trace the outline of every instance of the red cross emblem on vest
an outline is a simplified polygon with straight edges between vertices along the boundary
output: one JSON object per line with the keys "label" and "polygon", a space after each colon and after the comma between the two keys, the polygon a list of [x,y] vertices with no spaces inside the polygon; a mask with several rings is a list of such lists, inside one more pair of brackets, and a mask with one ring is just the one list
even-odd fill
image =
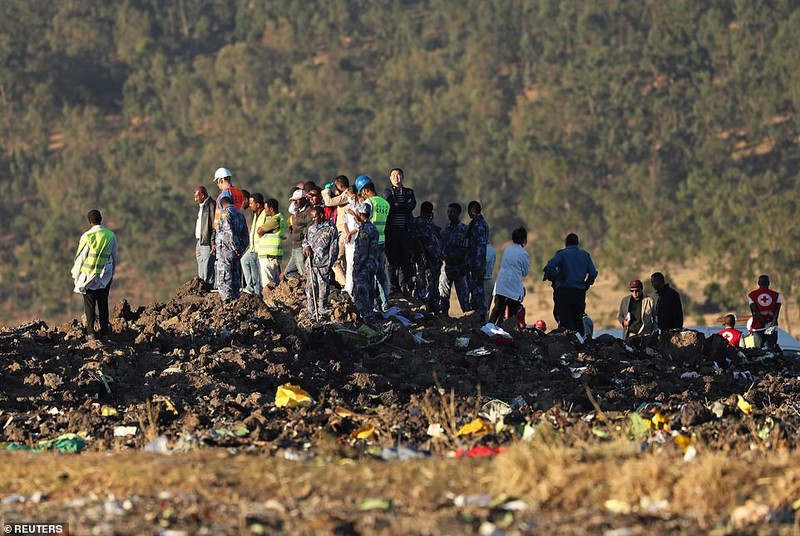
{"label": "red cross emblem on vest", "polygon": [[722,334],[723,338],[725,338],[729,343],[731,342],[733,338],[733,334],[727,331],[723,331]]}
{"label": "red cross emblem on vest", "polygon": [[769,294],[766,293],[760,294],[757,299],[757,300],[760,306],[764,307],[768,307],[773,304],[771,303],[773,302],[772,298]]}

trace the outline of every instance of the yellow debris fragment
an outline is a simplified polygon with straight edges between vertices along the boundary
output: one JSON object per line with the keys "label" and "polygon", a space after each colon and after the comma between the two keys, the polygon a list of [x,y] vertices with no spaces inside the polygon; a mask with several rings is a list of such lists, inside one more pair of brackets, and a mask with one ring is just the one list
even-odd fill
{"label": "yellow debris fragment", "polygon": [[276,394],[275,403],[276,407],[293,407],[305,405],[310,405],[314,402],[309,394],[297,385],[287,383],[278,387]]}
{"label": "yellow debris fragment", "polygon": [[742,395],[737,395],[738,397],[737,407],[744,413],[749,415],[752,411],[752,405],[744,399]]}
{"label": "yellow debris fragment", "polygon": [[457,433],[458,436],[467,435],[480,435],[488,433],[494,430],[492,426],[481,418],[477,418],[472,421],[462,426]]}

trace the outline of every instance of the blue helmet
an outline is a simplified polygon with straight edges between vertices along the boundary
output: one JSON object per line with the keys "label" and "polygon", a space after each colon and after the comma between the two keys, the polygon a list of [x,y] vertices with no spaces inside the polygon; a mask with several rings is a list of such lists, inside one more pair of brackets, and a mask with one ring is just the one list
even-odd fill
{"label": "blue helmet", "polygon": [[367,175],[360,175],[355,182],[355,186],[358,192],[361,192],[364,186],[373,182],[371,178]]}

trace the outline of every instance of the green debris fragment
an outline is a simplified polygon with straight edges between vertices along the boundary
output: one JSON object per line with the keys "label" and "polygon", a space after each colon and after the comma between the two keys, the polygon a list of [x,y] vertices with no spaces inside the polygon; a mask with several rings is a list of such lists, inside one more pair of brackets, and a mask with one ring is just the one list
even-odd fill
{"label": "green debris fragment", "polygon": [[758,437],[763,441],[766,441],[769,437],[775,425],[774,419],[769,415],[765,420],[764,425],[759,428],[757,432]]}
{"label": "green debris fragment", "polygon": [[40,441],[36,449],[37,450],[56,450],[63,453],[79,453],[85,449],[87,443],[83,437],[73,433],[68,433],[51,440]]}
{"label": "green debris fragment", "polygon": [[25,450],[31,450],[29,446],[27,445],[22,444],[20,443],[13,442],[9,443],[4,443],[2,447],[6,450],[14,451]]}
{"label": "green debris fragment", "polygon": [[628,414],[628,417],[631,422],[631,425],[629,429],[629,433],[632,438],[636,440],[640,440],[646,438],[649,434],[649,428],[644,418],[636,412]]}
{"label": "green debris fragment", "polygon": [[611,434],[607,429],[601,428],[592,428],[592,433],[599,438],[602,439],[606,440],[611,438]]}
{"label": "green debris fragment", "polygon": [[391,509],[392,503],[390,500],[382,498],[371,498],[363,501],[357,505],[357,509],[361,511],[381,510],[385,511]]}
{"label": "green debris fragment", "polygon": [[112,377],[105,374],[99,370],[95,370],[96,378],[102,382],[108,394],[111,394],[111,390],[109,384],[110,383],[115,381]]}

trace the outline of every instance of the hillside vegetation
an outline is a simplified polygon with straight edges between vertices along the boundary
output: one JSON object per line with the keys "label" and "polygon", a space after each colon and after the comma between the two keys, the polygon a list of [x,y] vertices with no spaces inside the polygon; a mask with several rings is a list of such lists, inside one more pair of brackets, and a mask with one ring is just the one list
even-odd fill
{"label": "hillside vegetation", "polygon": [[5,0],[0,6],[0,166],[2,236],[2,307],[6,318],[63,318],[71,312],[69,268],[88,208],[98,207],[120,239],[121,266],[115,284],[135,300],[160,300],[193,274],[194,185],[211,181],[216,166],[231,167],[240,186],[285,200],[295,181],[365,173],[384,181],[390,167],[402,166],[418,200],[433,200],[442,218],[444,203],[480,199],[498,244],[520,222],[532,229],[534,267],[552,253],[570,230],[579,233],[601,269],[662,265],[666,268],[699,256],[710,259],[708,269],[717,283],[706,288],[706,298],[721,307],[737,307],[758,273],[770,273],[774,287],[793,300],[798,293],[800,223],[796,217],[800,152],[797,109],[800,104],[800,4],[789,0],[760,1],[618,0],[591,2],[544,0],[278,0],[267,2],[184,0],[173,2],[89,0]]}

